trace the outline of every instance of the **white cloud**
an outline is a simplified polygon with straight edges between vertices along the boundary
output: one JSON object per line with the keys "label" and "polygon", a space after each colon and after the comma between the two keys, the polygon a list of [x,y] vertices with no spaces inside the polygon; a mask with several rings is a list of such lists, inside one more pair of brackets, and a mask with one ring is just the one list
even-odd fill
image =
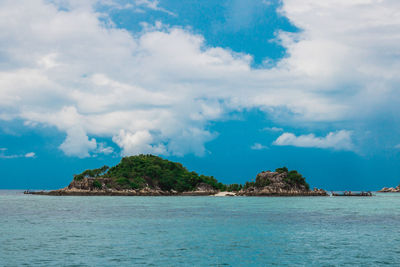
{"label": "white cloud", "polygon": [[29,152],[25,154],[24,157],[27,158],[35,158],[36,156],[35,152]]}
{"label": "white cloud", "polygon": [[8,159],[19,158],[19,155],[8,155],[0,154],[0,158],[4,159]]}
{"label": "white cloud", "polygon": [[275,127],[266,127],[261,130],[263,131],[278,132],[284,131],[283,130],[283,128]]}
{"label": "white cloud", "polygon": [[105,143],[97,143],[96,138],[88,138],[87,134],[83,128],[78,126],[73,126],[67,130],[67,136],[63,143],[59,147],[66,155],[71,156],[75,156],[81,158],[90,157],[91,155],[102,154],[108,155],[113,153],[114,149]]}
{"label": "white cloud", "polygon": [[97,148],[97,144],[95,138],[89,139],[87,135],[83,129],[79,127],[75,127],[67,130],[67,136],[64,142],[59,147],[66,155],[71,156],[75,156],[81,158],[89,157],[90,156],[89,152]]}
{"label": "white cloud", "polygon": [[93,6],[100,6],[104,8],[122,10],[122,9],[127,10],[127,9],[135,11],[140,13],[145,12],[145,8],[146,9],[163,12],[173,16],[177,16],[174,13],[160,6],[159,0],[131,0],[127,1],[113,0],[87,0],[83,1],[79,0],[51,0],[50,2],[54,4],[59,8],[63,10],[85,9],[89,9]]}
{"label": "white cloud", "polygon": [[298,147],[321,148],[331,148],[335,150],[353,150],[354,148],[351,137],[352,134],[351,131],[344,130],[340,130],[340,131],[328,133],[325,137],[317,137],[313,134],[303,135],[297,136],[292,133],[284,133],[276,139],[273,143],[273,145],[282,146],[294,146]]}
{"label": "white cloud", "polygon": [[251,147],[252,150],[263,150],[268,149],[268,146],[265,146],[259,143],[254,143]]}
{"label": "white cloud", "polygon": [[175,16],[177,15],[174,13],[164,8],[160,7],[159,2],[160,1],[154,0],[135,0],[135,4],[138,6],[144,6],[152,10],[164,12],[170,15]]}
{"label": "white cloud", "polygon": [[122,155],[129,155],[143,153],[165,154],[166,152],[165,148],[163,144],[153,145],[154,141],[154,137],[147,131],[138,131],[132,134],[121,129],[120,134],[113,137],[113,141],[121,147],[123,148]]}
{"label": "white cloud", "polygon": [[23,158],[23,157],[28,158],[35,158],[36,156],[35,152],[29,152],[25,154],[6,154],[7,148],[0,148],[0,158],[4,159],[8,159]]}
{"label": "white cloud", "polygon": [[99,143],[97,147],[96,152],[98,154],[103,154],[108,155],[113,153],[114,151],[114,149],[106,144],[104,143]]}
{"label": "white cloud", "polygon": [[[181,155],[191,153],[202,155],[207,152],[203,144],[218,135],[207,128],[209,122],[221,119],[229,112],[251,108],[257,108],[270,114],[273,121],[294,124],[307,122],[311,129],[314,123],[331,123],[356,120],[361,124],[372,116],[383,116],[389,105],[398,111],[399,96],[397,90],[400,79],[400,58],[397,45],[400,41],[400,16],[396,13],[400,6],[399,1],[343,1],[304,1],[284,0],[281,13],[302,30],[298,34],[277,33],[277,39],[287,49],[288,55],[274,67],[251,69],[252,56],[217,47],[208,47],[203,37],[184,29],[158,24],[154,27],[147,27],[141,33],[130,34],[127,30],[115,28],[104,13],[95,12],[92,7],[97,1],[81,1],[71,0],[55,1],[57,5],[39,0],[8,0],[0,2],[0,43],[2,47],[0,57],[0,119],[6,120],[23,119],[28,127],[53,126],[68,135],[60,147],[67,155],[85,157],[99,149],[96,138],[111,138],[122,150],[124,154],[141,153],[153,153]],[[137,1],[137,3],[155,9],[159,6],[157,1]],[[66,5],[65,9],[58,8],[60,4]]]}
{"label": "white cloud", "polygon": [[394,148],[399,149],[400,149],[400,144],[398,144],[394,146]]}

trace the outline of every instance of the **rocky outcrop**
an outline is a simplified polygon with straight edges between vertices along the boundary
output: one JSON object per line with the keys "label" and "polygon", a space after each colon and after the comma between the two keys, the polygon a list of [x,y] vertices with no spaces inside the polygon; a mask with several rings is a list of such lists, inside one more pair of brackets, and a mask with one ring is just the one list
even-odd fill
{"label": "rocky outcrop", "polygon": [[66,187],[62,189],[51,191],[27,192],[25,193],[31,194],[61,196],[172,196],[176,195],[189,196],[200,196],[213,195],[219,192],[211,186],[204,183],[199,184],[194,191],[182,192],[178,192],[173,190],[169,191],[164,191],[158,188],[151,188],[148,186],[141,189],[124,189],[115,185],[111,178],[84,178],[81,180],[74,180]]}
{"label": "rocky outcrop", "polygon": [[321,189],[314,188],[313,190],[310,190],[304,180],[297,182],[293,181],[288,178],[288,172],[272,172],[268,171],[257,174],[256,180],[254,184],[238,192],[237,195],[244,196],[326,196],[328,195],[326,191]]}
{"label": "rocky outcrop", "polygon": [[75,179],[65,188],[62,190],[88,190],[90,191],[102,189],[102,190],[106,190],[111,187],[112,182],[112,178],[84,178],[80,180],[75,180]]}
{"label": "rocky outcrop", "polygon": [[378,191],[376,192],[387,193],[396,192],[400,192],[400,185],[398,185],[398,186],[394,188],[393,187],[387,188],[389,187],[385,187]]}

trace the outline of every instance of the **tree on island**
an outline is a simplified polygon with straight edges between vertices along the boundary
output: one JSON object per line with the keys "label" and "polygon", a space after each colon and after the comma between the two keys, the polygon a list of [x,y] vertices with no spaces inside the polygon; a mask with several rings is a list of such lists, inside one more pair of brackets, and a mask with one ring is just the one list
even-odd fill
{"label": "tree on island", "polygon": [[82,180],[83,178],[96,177],[102,177],[106,172],[109,168],[109,167],[105,165],[102,167],[97,169],[87,170],[86,170],[80,174],[76,175],[74,175],[74,180]]}

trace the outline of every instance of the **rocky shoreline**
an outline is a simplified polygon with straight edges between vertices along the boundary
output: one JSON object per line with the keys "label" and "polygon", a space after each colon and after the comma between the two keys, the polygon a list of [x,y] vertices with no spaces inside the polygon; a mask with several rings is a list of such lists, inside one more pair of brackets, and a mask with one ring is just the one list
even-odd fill
{"label": "rocky shoreline", "polygon": [[298,191],[282,191],[278,192],[262,191],[264,190],[248,192],[247,191],[231,192],[205,191],[172,192],[170,191],[154,190],[153,189],[147,190],[81,190],[67,190],[59,189],[61,190],[45,191],[24,191],[25,194],[37,195],[60,196],[225,196],[264,196],[279,197],[286,196],[284,197],[297,196],[328,196],[327,192],[321,189],[316,189],[316,191],[310,191],[306,192]]}
{"label": "rocky shoreline", "polygon": [[153,190],[149,191],[124,190],[122,191],[114,191],[92,190],[94,191],[86,190],[56,190],[52,191],[26,191],[25,194],[39,195],[58,196],[207,196],[214,195],[207,192],[200,192],[194,191],[177,193],[162,191]]}
{"label": "rocky shoreline", "polygon": [[205,196],[214,195],[219,192],[207,184],[199,184],[194,191],[182,192],[178,192],[174,190],[166,191],[162,190],[159,188],[153,188],[147,187],[140,189],[109,188],[107,186],[111,180],[110,178],[95,178],[90,177],[80,180],[73,180],[69,185],[69,186],[58,190],[48,191],[26,191],[25,194],[60,196]]}

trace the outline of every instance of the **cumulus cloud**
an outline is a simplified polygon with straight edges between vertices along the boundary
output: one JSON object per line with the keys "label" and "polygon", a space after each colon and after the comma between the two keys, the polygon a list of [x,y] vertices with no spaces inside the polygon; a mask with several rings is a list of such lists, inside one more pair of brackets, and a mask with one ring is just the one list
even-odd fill
{"label": "cumulus cloud", "polygon": [[[304,1],[284,0],[280,12],[302,31],[298,33],[278,32],[276,40],[287,49],[287,56],[273,67],[252,69],[252,56],[217,47],[209,47],[203,37],[186,29],[159,24],[155,27],[148,27],[139,33],[132,34],[123,29],[116,28],[105,12],[99,13],[92,7],[102,1],[78,1],[6,0],[0,2],[0,58],[0,120],[22,120],[31,127],[52,126],[65,133],[67,137],[59,147],[69,156],[87,157],[100,148],[95,138],[111,138],[121,149],[123,154],[148,153],[183,155],[189,153],[203,156],[206,151],[204,144],[218,135],[208,129],[209,122],[223,119],[226,114],[233,111],[256,108],[268,113],[273,120],[297,125],[304,122],[308,125],[356,120],[361,123],[372,115],[381,117],[388,105],[398,111],[398,95],[396,90],[400,81],[400,63],[397,45],[400,41],[400,16],[396,13],[400,8],[399,1],[380,1],[364,0]],[[135,1],[149,8],[159,8],[158,1]],[[62,3],[68,8],[59,8]]]}
{"label": "cumulus cloud", "polygon": [[71,156],[76,156],[82,158],[89,157],[89,152],[97,148],[97,144],[94,138],[89,139],[85,132],[81,127],[75,127],[67,130],[67,136],[64,142],[59,147],[66,155]]}
{"label": "cumulus cloud", "polygon": [[152,135],[147,131],[138,131],[132,134],[123,130],[122,129],[118,135],[114,136],[113,141],[121,147],[123,148],[123,155],[129,155],[141,153],[165,154],[165,147],[161,144],[157,145],[153,145],[154,139]]}
{"label": "cumulus cloud", "polygon": [[354,148],[351,137],[351,131],[341,130],[342,131],[332,132],[328,133],[325,137],[317,137],[313,134],[303,135],[297,136],[292,133],[284,133],[276,139],[273,143],[273,145],[282,146],[294,146],[298,147],[321,148],[331,148],[335,150],[353,150]]}
{"label": "cumulus cloud", "polygon": [[96,138],[88,138],[87,134],[83,128],[78,126],[74,126],[66,130],[67,132],[67,136],[63,143],[58,147],[68,156],[75,156],[80,158],[84,158],[89,157],[92,155],[103,154],[108,155],[113,153],[114,149],[105,143],[97,143]]}
{"label": "cumulus cloud", "polygon": [[253,150],[261,150],[268,149],[268,146],[265,146],[259,143],[254,143],[250,148]]}

